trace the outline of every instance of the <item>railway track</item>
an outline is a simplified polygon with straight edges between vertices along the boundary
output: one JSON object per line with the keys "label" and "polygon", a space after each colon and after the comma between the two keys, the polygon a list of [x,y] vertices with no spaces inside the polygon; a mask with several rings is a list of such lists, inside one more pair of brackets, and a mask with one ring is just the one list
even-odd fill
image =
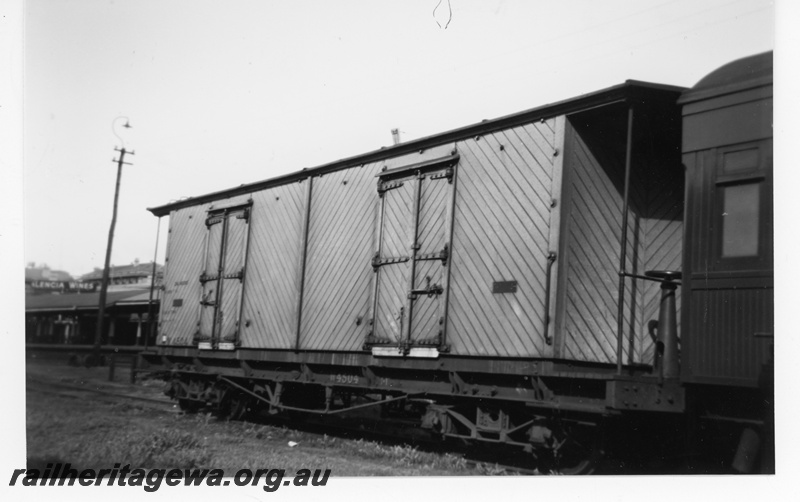
{"label": "railway track", "polygon": [[179,413],[174,402],[166,398],[160,398],[135,395],[120,389],[93,387],[91,383],[79,384],[58,381],[27,375],[26,380],[26,388],[28,392],[35,392],[43,394],[80,399],[84,399],[91,395],[93,400],[114,403],[126,401],[134,402],[165,411]]}

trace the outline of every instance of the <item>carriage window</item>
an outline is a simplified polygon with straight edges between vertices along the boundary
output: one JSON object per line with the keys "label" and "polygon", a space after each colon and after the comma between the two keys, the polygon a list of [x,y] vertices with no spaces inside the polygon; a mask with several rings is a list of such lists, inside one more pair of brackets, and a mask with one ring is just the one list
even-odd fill
{"label": "carriage window", "polygon": [[760,183],[756,182],[723,187],[723,215],[722,258],[750,257],[758,254],[760,189]]}

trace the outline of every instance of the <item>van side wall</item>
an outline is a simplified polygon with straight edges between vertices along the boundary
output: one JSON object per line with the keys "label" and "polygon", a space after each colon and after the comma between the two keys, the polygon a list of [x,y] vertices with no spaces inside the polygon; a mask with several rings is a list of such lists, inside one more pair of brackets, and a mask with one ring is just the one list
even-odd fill
{"label": "van side wall", "polygon": [[[553,348],[545,342],[545,281],[548,253],[558,248],[558,204],[552,203],[559,198],[564,119],[560,117],[531,123],[393,159],[369,163],[240,196],[176,210],[170,214],[170,227],[159,345],[193,346],[198,327],[202,289],[199,279],[204,270],[207,211],[252,202],[239,331],[239,343],[242,348],[360,351],[371,328],[375,273],[371,261],[378,247],[380,198],[377,189],[377,175],[384,169],[407,165],[429,158],[434,150],[455,149],[461,157],[455,174],[455,205],[447,208],[447,218],[454,211],[450,264],[447,330],[447,342],[451,353],[461,355],[524,357],[551,357]],[[516,281],[515,292],[495,292],[495,283]],[[305,232],[309,184],[311,184],[307,237]],[[553,279],[551,295],[556,293]],[[445,203],[452,206],[452,196]]]}

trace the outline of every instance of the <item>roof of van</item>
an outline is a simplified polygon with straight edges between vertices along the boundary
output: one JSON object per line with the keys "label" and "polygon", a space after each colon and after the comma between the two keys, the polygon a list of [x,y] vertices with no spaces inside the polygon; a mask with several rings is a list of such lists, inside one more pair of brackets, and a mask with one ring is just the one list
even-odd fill
{"label": "roof of van", "polygon": [[683,104],[741,91],[751,88],[772,84],[773,78],[773,52],[769,51],[739,59],[722,66],[701,79],[695,86],[685,92],[678,102]]}

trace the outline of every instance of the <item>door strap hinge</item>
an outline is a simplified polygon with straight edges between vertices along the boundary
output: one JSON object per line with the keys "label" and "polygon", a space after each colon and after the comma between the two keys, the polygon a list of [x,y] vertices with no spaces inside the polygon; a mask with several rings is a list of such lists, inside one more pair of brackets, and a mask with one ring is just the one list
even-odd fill
{"label": "door strap hinge", "polygon": [[417,261],[422,261],[431,260],[429,261],[437,260],[441,260],[443,266],[447,264],[447,261],[449,257],[449,249],[447,244],[445,244],[442,250],[437,252],[422,254],[416,257]]}
{"label": "door strap hinge", "polygon": [[448,168],[440,172],[431,175],[430,178],[431,180],[442,179],[447,179],[449,183],[452,183],[453,175],[454,175],[454,171],[453,167],[448,167]]}
{"label": "door strap hinge", "polygon": [[411,259],[406,256],[391,258],[380,258],[379,253],[376,253],[373,258],[371,263],[374,271],[377,271],[378,268],[384,265],[403,263],[407,262]]}
{"label": "door strap hinge", "polygon": [[378,192],[381,197],[384,193],[390,190],[398,188],[403,186],[405,182],[399,181],[393,181],[387,182],[379,179],[378,184],[377,182],[378,188]]}
{"label": "door strap hinge", "polygon": [[222,276],[216,275],[207,275],[204,273],[200,275],[199,282],[204,283],[218,280],[221,276],[222,279],[237,279],[242,280],[244,273],[244,267],[237,272],[229,274],[223,274]]}

